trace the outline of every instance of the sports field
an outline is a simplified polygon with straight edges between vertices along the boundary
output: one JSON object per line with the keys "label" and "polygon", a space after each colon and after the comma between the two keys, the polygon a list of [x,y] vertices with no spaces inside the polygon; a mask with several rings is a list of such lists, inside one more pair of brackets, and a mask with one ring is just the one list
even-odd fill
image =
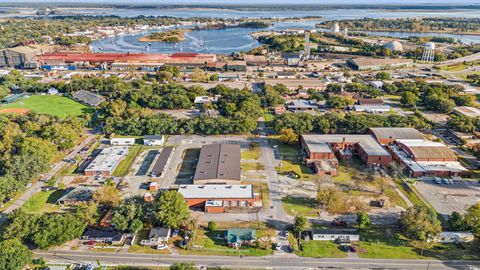
{"label": "sports field", "polygon": [[64,118],[67,116],[77,116],[91,111],[91,108],[88,107],[69,98],[61,96],[35,95],[29,97],[21,99],[13,103],[0,106],[0,113],[4,112],[5,113],[13,112],[16,113],[25,113],[29,110],[38,113],[43,114],[47,114],[57,116],[60,118]]}

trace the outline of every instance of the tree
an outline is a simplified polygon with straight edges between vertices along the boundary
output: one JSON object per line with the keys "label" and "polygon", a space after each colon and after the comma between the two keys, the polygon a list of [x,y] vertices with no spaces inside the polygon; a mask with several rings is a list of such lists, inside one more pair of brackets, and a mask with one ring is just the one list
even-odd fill
{"label": "tree", "polygon": [[32,260],[32,252],[24,245],[17,239],[8,239],[10,240],[0,241],[0,269],[18,270],[23,269],[24,266]]}
{"label": "tree", "polygon": [[363,211],[357,213],[357,221],[359,228],[359,230],[363,232],[367,230],[371,225],[371,221],[367,213]]}
{"label": "tree", "polygon": [[131,232],[136,233],[141,230],[143,229],[143,222],[139,219],[136,219],[132,220],[132,221],[130,225],[130,228],[129,228]]}
{"label": "tree", "polygon": [[415,206],[409,208],[401,213],[401,218],[400,223],[402,227],[404,234],[408,237],[412,239],[423,240],[427,240],[435,235],[441,231],[440,223],[435,212],[427,207],[421,206]]}
{"label": "tree", "polygon": [[164,224],[171,228],[177,228],[189,219],[189,211],[188,206],[185,201],[182,195],[176,191],[167,191],[162,193],[156,203],[157,215],[157,221],[162,224]]}
{"label": "tree", "polygon": [[209,231],[214,232],[212,231],[216,231],[217,227],[217,224],[213,221],[209,221],[208,223],[208,227]]}
{"label": "tree", "polygon": [[294,144],[298,143],[298,136],[293,129],[289,128],[285,128],[280,131],[280,140],[286,144]]}
{"label": "tree", "polygon": [[336,204],[340,203],[341,197],[340,193],[335,187],[331,186],[332,187],[320,187],[317,193],[317,199],[318,203],[324,205],[327,209],[332,206]]}
{"label": "tree", "polygon": [[169,268],[171,270],[197,270],[197,269],[194,264],[190,263],[186,263],[182,262],[180,263],[176,263],[172,264]]}
{"label": "tree", "polygon": [[411,92],[407,91],[408,92],[403,92],[401,97],[400,102],[403,106],[408,107],[413,107],[418,103],[419,99],[419,97],[415,94]]}
{"label": "tree", "polygon": [[310,228],[310,223],[308,219],[306,217],[302,216],[295,216],[294,221],[293,229],[296,234],[298,239],[300,239],[302,233],[309,228]]}
{"label": "tree", "polygon": [[476,237],[480,237],[480,202],[477,202],[477,203],[469,207],[466,212],[464,218],[467,225],[471,228],[472,232]]}
{"label": "tree", "polygon": [[451,215],[447,222],[447,227],[449,231],[464,231],[468,229],[468,226],[465,221],[461,214],[458,212],[454,211]]}
{"label": "tree", "polygon": [[98,203],[106,205],[111,207],[115,207],[119,205],[121,201],[121,199],[120,194],[118,190],[115,186],[107,185],[105,185],[100,188],[94,192],[93,196],[93,200]]}
{"label": "tree", "polygon": [[98,205],[94,202],[82,202],[77,205],[75,209],[75,213],[84,220],[87,225],[87,226],[91,226],[95,224],[96,224],[98,217]]}
{"label": "tree", "polygon": [[380,72],[378,72],[375,77],[376,77],[377,80],[382,80],[382,81],[386,80],[390,80],[390,78],[391,80],[390,73],[382,71]]}

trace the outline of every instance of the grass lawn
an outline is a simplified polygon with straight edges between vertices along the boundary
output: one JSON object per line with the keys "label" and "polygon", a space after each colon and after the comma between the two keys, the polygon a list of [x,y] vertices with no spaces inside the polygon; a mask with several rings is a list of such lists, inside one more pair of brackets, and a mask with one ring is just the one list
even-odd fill
{"label": "grass lawn", "polygon": [[248,150],[243,150],[241,153],[241,158],[245,160],[258,160],[261,158],[261,154],[260,147],[258,144],[259,143],[251,143]]}
{"label": "grass lawn", "polygon": [[77,116],[81,115],[85,113],[91,113],[92,109],[69,98],[61,96],[50,96],[34,95],[27,98],[25,98],[11,104],[8,104],[0,107],[0,109],[17,108],[21,108],[28,109],[34,112],[44,114],[48,114],[56,116],[60,118],[64,118],[67,116]]}
{"label": "grass lawn", "polygon": [[379,228],[377,228],[361,234],[361,242],[360,240],[357,250],[360,258],[366,258],[404,259],[437,259],[446,260],[450,259],[467,260],[478,260],[480,257],[480,246],[478,241],[463,244],[465,250],[453,244],[426,243],[423,256],[420,255],[423,244],[421,241],[412,241],[399,234],[393,234],[389,233]]}
{"label": "grass lawn", "polygon": [[242,162],[241,164],[241,168],[243,171],[260,170],[264,170],[264,165],[260,163],[256,162]]}
{"label": "grass lawn", "polygon": [[300,197],[283,197],[282,200],[282,205],[285,211],[289,215],[294,216],[298,215],[309,216],[318,216],[318,209],[317,202],[314,198]]}
{"label": "grass lawn", "polygon": [[34,194],[30,199],[26,201],[22,208],[22,209],[28,213],[41,213],[58,212],[60,209],[60,207],[54,203],[64,194],[64,190],[58,190],[54,191],[41,191]]}
{"label": "grass lawn", "polygon": [[133,162],[140,152],[143,146],[139,145],[135,145],[130,147],[127,155],[120,163],[113,173],[113,176],[119,177],[127,175]]}
{"label": "grass lawn", "polygon": [[228,247],[227,242],[224,238],[225,230],[219,230],[212,232],[206,231],[198,228],[191,250],[179,249],[180,254],[197,255],[208,255],[231,256],[237,256],[241,255],[246,256],[265,256],[273,254],[271,250],[264,250],[259,248],[253,247],[243,246],[238,250]]}
{"label": "grass lawn", "polygon": [[313,170],[301,163],[303,159],[300,152],[300,145],[287,145],[277,140],[275,141],[278,146],[279,151],[282,159],[282,166],[276,169],[279,174],[293,171],[300,176],[299,180],[312,180],[313,176]]}
{"label": "grass lawn", "polygon": [[343,258],[347,256],[346,252],[341,250],[339,247],[339,245],[331,241],[307,241],[309,242],[302,241],[302,250],[297,252],[299,256],[307,257],[322,258]]}

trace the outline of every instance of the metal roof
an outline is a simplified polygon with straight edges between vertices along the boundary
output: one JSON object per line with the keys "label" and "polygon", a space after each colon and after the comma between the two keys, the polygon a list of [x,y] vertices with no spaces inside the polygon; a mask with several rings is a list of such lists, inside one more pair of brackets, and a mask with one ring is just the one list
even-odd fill
{"label": "metal roof", "polygon": [[378,140],[385,139],[391,139],[396,140],[407,139],[411,140],[415,139],[423,140],[424,138],[423,134],[421,133],[417,130],[413,128],[406,128],[400,127],[398,128],[388,127],[386,128],[370,128],[370,130],[373,134],[376,139]]}
{"label": "metal roof", "polygon": [[105,100],[106,99],[101,96],[88,91],[83,90],[79,90],[81,91],[78,91],[73,94],[73,98],[78,101],[85,103],[91,106],[97,106],[101,103],[105,101]]}
{"label": "metal roof", "polygon": [[128,146],[110,146],[112,147],[107,147],[103,149],[100,153],[88,166],[85,170],[86,171],[103,172],[107,171],[109,172],[113,172],[123,158],[127,155],[128,151]]}
{"label": "metal roof", "polygon": [[240,161],[240,145],[232,144],[212,144],[210,145],[204,145],[201,150],[197,166],[194,177],[194,182],[200,180],[218,179],[231,180],[241,180]]}
{"label": "metal roof", "polygon": [[167,163],[173,149],[173,147],[165,147],[163,149],[152,170],[152,172],[156,174],[156,176],[160,176],[162,173]]}
{"label": "metal roof", "polygon": [[249,199],[254,198],[254,194],[252,185],[225,185],[210,184],[206,185],[181,185],[177,191],[182,194],[184,198],[189,199],[233,199],[237,198],[242,199]]}
{"label": "metal roof", "polygon": [[357,143],[368,155],[383,156],[390,156],[389,152],[380,145],[372,136],[368,135],[337,134],[332,134],[316,135],[301,135],[306,144],[310,152],[316,152],[316,150],[322,150],[318,152],[324,152],[325,147],[325,143],[342,143],[343,139],[347,143]]}

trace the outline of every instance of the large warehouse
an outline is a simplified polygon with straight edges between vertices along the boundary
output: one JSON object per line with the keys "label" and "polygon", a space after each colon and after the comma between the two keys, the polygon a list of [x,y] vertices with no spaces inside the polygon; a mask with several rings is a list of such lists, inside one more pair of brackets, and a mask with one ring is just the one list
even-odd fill
{"label": "large warehouse", "polygon": [[232,144],[213,144],[209,145],[204,145],[201,150],[193,181],[196,184],[239,184],[241,180],[240,157],[240,145]]}
{"label": "large warehouse", "polygon": [[336,158],[337,156],[341,159],[348,159],[357,154],[361,160],[368,166],[373,166],[377,165],[388,166],[392,159],[388,151],[384,148],[370,135],[333,134],[328,134],[326,135],[302,135],[301,141],[306,158],[307,164],[312,165],[318,174],[326,174],[335,175],[336,171],[331,168],[335,168],[338,163]]}
{"label": "large warehouse", "polygon": [[100,67],[104,69],[123,70],[148,69],[155,69],[164,65],[171,65],[189,67],[199,67],[204,66],[210,62],[216,62],[216,54],[205,54],[177,52],[177,53],[168,54],[152,53],[66,53],[44,54],[37,58],[37,60],[41,66],[81,66],[89,67],[93,66]]}
{"label": "large warehouse", "polygon": [[399,128],[391,127],[381,128],[370,128],[369,133],[373,135],[378,142],[383,145],[391,143],[397,140],[403,139],[416,140],[424,140],[424,135],[417,130],[413,128],[409,128],[397,127]]}
{"label": "large warehouse", "polygon": [[394,68],[409,67],[413,65],[413,61],[410,59],[387,59],[365,58],[356,58],[347,60],[347,65],[352,69],[361,71],[364,70],[376,70],[389,69]]}
{"label": "large warehouse", "polygon": [[407,167],[412,177],[431,176],[454,176],[461,175],[467,171],[467,170],[457,159],[456,155],[444,144],[423,139],[419,140],[412,139],[414,140],[402,139],[404,140],[397,140],[388,146],[393,155],[394,159],[403,164]]}

